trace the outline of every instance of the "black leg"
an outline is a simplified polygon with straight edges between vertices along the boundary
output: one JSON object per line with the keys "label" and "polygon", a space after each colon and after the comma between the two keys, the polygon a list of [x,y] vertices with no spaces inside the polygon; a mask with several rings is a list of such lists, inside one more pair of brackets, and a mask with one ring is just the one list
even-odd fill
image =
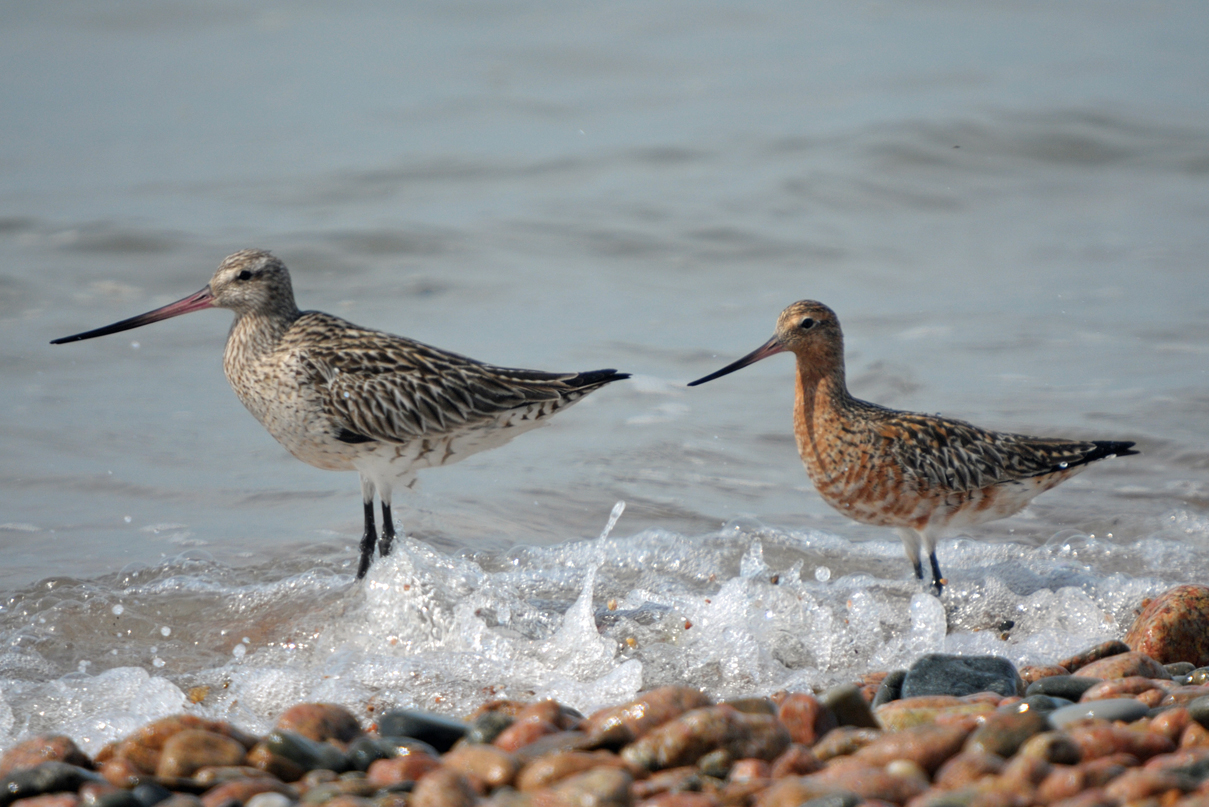
{"label": "black leg", "polygon": [[389,555],[392,547],[392,542],[396,535],[390,506],[384,502],[381,504],[383,526],[381,539],[378,544],[378,548],[380,557],[385,557]]}
{"label": "black leg", "polygon": [[921,561],[917,560],[914,563],[914,569],[915,575],[919,580],[923,580],[923,573]]}
{"label": "black leg", "polygon": [[364,531],[360,547],[360,556],[357,579],[363,579],[371,563],[374,548],[377,538],[374,520],[373,500],[364,502]]}
{"label": "black leg", "polygon": [[929,555],[931,563],[933,578],[933,587],[936,595],[940,596],[942,592],[945,582],[940,569],[935,551],[933,550]]}

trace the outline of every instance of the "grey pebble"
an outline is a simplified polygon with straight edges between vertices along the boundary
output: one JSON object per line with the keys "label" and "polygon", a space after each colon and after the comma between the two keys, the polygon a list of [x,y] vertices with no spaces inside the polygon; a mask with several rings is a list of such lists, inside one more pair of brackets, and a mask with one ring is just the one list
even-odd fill
{"label": "grey pebble", "polygon": [[0,782],[0,807],[5,806],[19,799],[50,793],[76,791],[84,783],[90,781],[104,781],[98,774],[73,765],[57,761],[47,761],[35,767],[16,771]]}
{"label": "grey pebble", "polygon": [[409,737],[423,741],[434,747],[442,754],[446,752],[469,731],[469,725],[463,721],[419,710],[392,710],[381,717],[378,722],[378,734],[384,737]]}
{"label": "grey pebble", "polygon": [[502,712],[488,712],[481,715],[470,724],[469,730],[465,736],[468,743],[479,744],[491,744],[506,729],[514,723],[514,718]]}
{"label": "grey pebble", "polygon": [[855,807],[863,800],[858,796],[849,792],[838,792],[808,800],[802,803],[799,807]]}
{"label": "grey pebble", "polygon": [[1209,696],[1202,696],[1193,700],[1187,704],[1189,715],[1193,720],[1205,727],[1209,727]]}
{"label": "grey pebble", "polygon": [[270,751],[297,764],[306,770],[325,769],[339,773],[349,769],[349,760],[343,752],[330,743],[316,741],[295,732],[279,729],[275,729],[265,736],[264,743]]}
{"label": "grey pebble", "polygon": [[397,745],[386,740],[368,735],[363,735],[349,744],[346,752],[350,765],[358,772],[366,771],[373,762],[379,759],[390,758],[398,755]]}
{"label": "grey pebble", "polygon": [[840,726],[851,726],[871,728],[881,728],[860,691],[855,685],[847,684],[831,688],[818,699],[822,704],[831,710]]}
{"label": "grey pebble", "polygon": [[134,796],[143,807],[153,807],[172,796],[172,792],[166,788],[154,782],[140,784],[133,788],[132,792]]}
{"label": "grey pebble", "polygon": [[94,807],[142,807],[141,803],[131,790],[119,789],[119,790],[103,794],[95,799],[93,803]]}
{"label": "grey pebble", "polygon": [[1038,694],[1064,698],[1076,703],[1088,689],[1100,683],[1102,679],[1083,676],[1066,675],[1064,676],[1053,676],[1039,679],[1028,686],[1025,693],[1026,696]]}
{"label": "grey pebble", "polygon": [[995,656],[961,656],[942,654],[926,654],[918,659],[908,670],[902,686],[902,698],[931,695],[945,695],[962,696],[985,691],[993,692],[1006,696],[1015,696],[1023,693],[1024,687],[1014,666],[1008,659]]}
{"label": "grey pebble", "polygon": [[1059,729],[1068,724],[1089,717],[1105,719],[1111,721],[1122,720],[1128,723],[1147,715],[1150,709],[1144,704],[1133,698],[1119,698],[1092,701],[1087,703],[1078,703],[1058,709],[1048,714],[1050,724]]}
{"label": "grey pebble", "polygon": [[876,693],[871,705],[874,710],[885,703],[900,699],[902,695],[902,686],[907,674],[907,670],[897,670],[889,673],[883,680]]}

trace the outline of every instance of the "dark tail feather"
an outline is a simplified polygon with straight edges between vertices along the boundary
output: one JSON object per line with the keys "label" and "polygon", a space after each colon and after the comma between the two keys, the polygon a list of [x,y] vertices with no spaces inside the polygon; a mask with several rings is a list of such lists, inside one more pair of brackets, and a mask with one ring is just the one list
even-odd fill
{"label": "dark tail feather", "polygon": [[566,384],[573,388],[579,389],[597,387],[615,381],[623,380],[630,377],[630,373],[622,373],[610,368],[592,371],[582,372],[572,378],[566,380]]}

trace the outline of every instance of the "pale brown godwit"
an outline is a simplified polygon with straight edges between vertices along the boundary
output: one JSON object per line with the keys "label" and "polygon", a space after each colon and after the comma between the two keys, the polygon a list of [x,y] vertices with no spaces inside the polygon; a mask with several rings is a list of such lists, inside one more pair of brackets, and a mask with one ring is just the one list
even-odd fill
{"label": "pale brown godwit", "polygon": [[[364,507],[364,527],[357,578],[365,576],[377,544],[380,556],[388,555],[395,532],[391,512],[391,489],[412,484],[416,470],[452,463],[480,451],[500,446],[596,389],[629,376],[609,369],[578,373],[554,373],[493,366],[402,337],[359,327],[334,315],[297,309],[287,268],[278,258],[263,250],[243,250],[224,259],[206,287],[189,297],[109,326],[54,340],[55,345],[111,334],[205,308],[233,309],[235,317],[224,351],[224,371],[237,396],[277,441],[296,457],[321,469],[359,471]],[[375,492],[380,499],[383,524],[381,541],[376,534],[373,503]]]}
{"label": "pale brown godwit", "polygon": [[1098,459],[1135,454],[1133,442],[1054,439],[988,431],[958,420],[890,409],[853,398],[846,387],[842,330],[834,311],[817,301],[799,301],[786,308],[779,317],[775,335],[759,349],[688,386],[698,385],[735,371],[774,354],[789,351],[796,356],[797,372],[794,429],[800,455],[812,482],[824,500],[845,515],[863,523],[897,528],[917,578],[922,580],[921,545],[930,558],[935,593],[940,594],[944,584],[934,548],[943,534],[1014,514],[1024,508],[1034,497],[1066,480]]}

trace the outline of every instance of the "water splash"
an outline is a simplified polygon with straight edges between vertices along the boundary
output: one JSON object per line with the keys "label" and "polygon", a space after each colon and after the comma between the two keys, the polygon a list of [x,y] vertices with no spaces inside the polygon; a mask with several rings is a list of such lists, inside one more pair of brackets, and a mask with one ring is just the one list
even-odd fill
{"label": "water splash", "polygon": [[941,542],[951,583],[940,600],[920,588],[894,539],[855,542],[821,531],[783,532],[754,523],[692,537],[654,528],[629,536],[612,535],[625,503],[618,502],[600,539],[513,548],[499,553],[447,553],[407,537],[357,585],[351,575],[296,564],[288,573],[228,568],[214,561],[186,561],[93,581],[60,580],[50,591],[35,587],[10,599],[0,615],[0,747],[36,731],[67,725],[72,735],[102,744],[142,722],[179,710],[188,692],[192,712],[233,720],[252,731],[266,730],[285,707],[306,700],[340,703],[367,717],[369,708],[422,708],[463,716],[491,697],[552,698],[584,711],[628,698],[641,688],[674,683],[702,687],[714,698],[813,688],[854,680],[867,671],[902,668],[922,652],[999,654],[1018,665],[1046,663],[1123,632],[1137,603],[1175,583],[1209,574],[1209,541],[1147,539],[1120,545],[1087,535],[1077,561],[1052,544],[1037,547],[963,539]]}
{"label": "water splash", "polygon": [[612,509],[610,515],[606,524],[599,536],[598,540],[603,541],[607,539],[621,516],[624,512],[626,505],[625,501],[621,500],[616,503]]}

